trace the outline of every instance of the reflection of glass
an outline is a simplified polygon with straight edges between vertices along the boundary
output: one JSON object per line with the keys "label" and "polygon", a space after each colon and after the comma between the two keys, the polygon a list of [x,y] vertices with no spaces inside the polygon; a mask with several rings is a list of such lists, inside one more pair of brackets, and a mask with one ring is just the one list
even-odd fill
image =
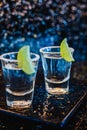
{"label": "reflection of glass", "polygon": [[[57,46],[52,46],[48,47],[45,47],[40,49],[41,54],[42,58],[42,62],[44,71],[45,83],[47,92],[51,94],[63,94],[67,92],[68,92],[69,88],[70,71],[71,67],[71,62],[68,62],[63,59],[60,55],[60,48]],[[71,49],[71,52],[75,51],[71,48],[70,49]]]}
{"label": "reflection of glass", "polygon": [[30,106],[32,102],[33,98],[34,89],[35,81],[36,74],[38,65],[39,55],[35,54],[36,53],[31,53],[32,62],[34,65],[35,72],[34,73],[29,75],[24,72],[19,68],[18,67],[18,61],[16,60],[17,54],[16,52],[11,52],[13,53],[8,53],[1,55],[1,58],[3,73],[6,85],[6,98],[7,106],[9,106],[15,108],[26,108]]}

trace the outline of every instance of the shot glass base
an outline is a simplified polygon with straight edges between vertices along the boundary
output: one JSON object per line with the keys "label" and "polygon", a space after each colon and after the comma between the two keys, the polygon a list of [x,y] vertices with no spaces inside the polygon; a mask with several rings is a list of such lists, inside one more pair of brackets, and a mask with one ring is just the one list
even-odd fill
{"label": "shot glass base", "polygon": [[46,87],[46,90],[49,94],[54,95],[58,95],[67,94],[69,92],[69,88],[54,88]]}
{"label": "shot glass base", "polygon": [[12,109],[22,109],[29,108],[31,106],[31,102],[29,101],[7,101],[7,106],[11,108]]}

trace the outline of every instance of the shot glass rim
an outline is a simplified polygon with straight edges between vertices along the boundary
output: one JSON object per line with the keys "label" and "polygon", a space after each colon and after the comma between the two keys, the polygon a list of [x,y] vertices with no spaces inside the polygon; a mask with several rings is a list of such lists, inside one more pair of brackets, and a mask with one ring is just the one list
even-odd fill
{"label": "shot glass rim", "polygon": [[[12,59],[4,58],[5,55],[14,54],[19,53],[17,52],[9,52],[7,53],[1,54],[0,59],[1,60],[12,62],[18,62],[18,60]],[[36,56],[35,58],[32,58],[32,61],[36,61],[39,60],[40,56],[38,54],[30,52],[30,54],[32,54]]]}
{"label": "shot glass rim", "polygon": [[[59,52],[55,51],[57,52],[51,52],[53,51],[48,52],[44,51],[44,49],[51,48],[60,48],[60,46],[49,46],[41,48],[40,49],[40,53],[47,54],[51,53],[52,54],[57,54],[55,53],[60,54],[60,50]],[[70,47],[69,47],[72,53],[74,52],[74,48]]]}

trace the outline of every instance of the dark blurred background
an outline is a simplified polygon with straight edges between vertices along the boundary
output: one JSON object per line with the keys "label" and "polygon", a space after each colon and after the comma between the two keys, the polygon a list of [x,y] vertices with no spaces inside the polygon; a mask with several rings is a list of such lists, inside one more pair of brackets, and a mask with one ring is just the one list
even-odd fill
{"label": "dark blurred background", "polygon": [[30,45],[32,51],[36,53],[39,53],[39,49],[42,47],[52,45],[60,45],[61,40],[66,37],[68,41],[69,46],[73,47],[75,49],[74,56],[76,61],[82,61],[87,60],[87,0],[0,0],[0,54],[7,52],[14,51],[18,51],[20,47],[24,46],[25,45]]}

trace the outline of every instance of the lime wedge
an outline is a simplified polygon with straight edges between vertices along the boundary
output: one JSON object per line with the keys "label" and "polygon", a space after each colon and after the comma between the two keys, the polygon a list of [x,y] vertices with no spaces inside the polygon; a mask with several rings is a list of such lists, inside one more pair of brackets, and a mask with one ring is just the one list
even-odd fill
{"label": "lime wedge", "polygon": [[34,73],[34,68],[30,55],[30,47],[29,46],[26,46],[22,47],[19,51],[17,55],[18,65],[18,67],[22,69],[25,73],[30,74]]}
{"label": "lime wedge", "polygon": [[68,39],[64,38],[60,45],[60,53],[61,57],[65,59],[66,61],[70,62],[74,61],[74,59],[71,52],[67,42],[67,40]]}

